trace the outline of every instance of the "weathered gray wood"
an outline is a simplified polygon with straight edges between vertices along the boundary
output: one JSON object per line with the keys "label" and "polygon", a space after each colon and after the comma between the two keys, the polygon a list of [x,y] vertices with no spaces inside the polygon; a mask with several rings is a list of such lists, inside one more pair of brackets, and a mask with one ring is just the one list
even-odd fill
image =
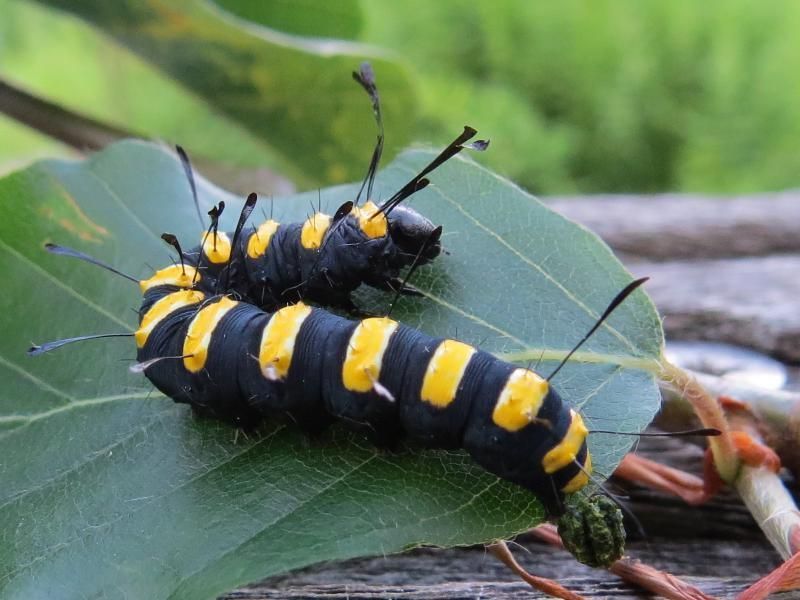
{"label": "weathered gray wood", "polygon": [[627,266],[638,276],[648,275],[651,279],[645,287],[664,318],[664,325],[668,338],[686,340],[702,340],[732,343],[756,349],[788,362],[800,363],[800,255],[775,255],[766,257],[653,263],[628,262]]}
{"label": "weathered gray wood", "polygon": [[672,339],[726,342],[756,349],[788,362],[800,362],[800,213],[800,191],[746,197],[724,198],[684,195],[630,196],[597,196],[582,198],[547,200],[552,208],[595,231],[617,252],[635,275],[652,277],[646,288],[663,316],[667,337]]}
{"label": "weathered gray wood", "polygon": [[[310,600],[336,599],[451,600],[510,599],[541,600],[550,597],[532,589],[524,582],[504,581],[487,581],[476,579],[469,581],[443,583],[427,585],[413,584],[395,585],[360,583],[338,584],[310,584],[287,588],[264,589],[258,588],[239,590],[225,598],[247,600],[306,599]],[[634,590],[618,580],[599,581],[597,577],[566,575],[558,581],[568,589],[587,598],[652,598],[647,592]],[[748,586],[748,581],[735,575],[727,579],[695,577],[684,578],[686,582],[696,586],[712,597],[731,598]],[[464,559],[447,563],[449,568],[457,567],[479,568],[480,565],[460,564]],[[412,571],[404,573],[409,579],[413,579],[416,573]]]}
{"label": "weathered gray wood", "polygon": [[800,191],[786,192],[737,197],[716,197],[692,195],[603,195],[575,198],[548,198],[544,200],[555,210],[593,230],[616,250],[652,260],[734,257],[800,251]]}
{"label": "weathered gray wood", "polygon": [[[269,581],[256,587],[238,591],[226,598],[270,599],[277,598],[470,598],[542,598],[547,597],[531,589],[491,556],[477,548],[456,550],[421,550],[394,557],[366,559],[324,565],[298,572],[289,577]],[[755,568],[765,573],[777,563],[770,559],[770,548],[757,542],[719,541],[700,543],[653,538],[647,542],[631,543],[631,554],[654,566],[666,568],[712,596],[733,597],[752,583]],[[648,597],[644,592],[626,584],[608,572],[590,569],[575,563],[563,552],[539,544],[524,542],[525,551],[516,546],[516,558],[530,571],[556,580],[569,589],[591,598],[633,598]]]}

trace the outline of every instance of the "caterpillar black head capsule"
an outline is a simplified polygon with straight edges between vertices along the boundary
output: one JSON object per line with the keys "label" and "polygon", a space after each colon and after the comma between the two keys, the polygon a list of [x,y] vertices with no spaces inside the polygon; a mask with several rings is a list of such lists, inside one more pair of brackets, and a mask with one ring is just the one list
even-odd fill
{"label": "caterpillar black head capsule", "polygon": [[441,254],[442,248],[440,240],[441,228],[438,237],[431,239],[437,228],[431,221],[416,211],[406,206],[399,206],[387,217],[390,235],[394,243],[401,251],[400,257],[408,257],[412,260],[419,254],[419,263],[424,264],[433,260]]}

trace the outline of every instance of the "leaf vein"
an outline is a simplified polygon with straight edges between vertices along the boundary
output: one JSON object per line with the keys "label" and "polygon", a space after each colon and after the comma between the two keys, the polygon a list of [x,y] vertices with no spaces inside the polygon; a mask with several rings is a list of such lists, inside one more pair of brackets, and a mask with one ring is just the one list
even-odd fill
{"label": "leaf vein", "polygon": [[[22,414],[10,414],[0,416],[0,424],[5,423],[19,423],[23,425],[28,425],[33,422],[51,417],[64,412],[88,406],[99,405],[122,400],[138,398],[147,398],[153,394],[152,390],[137,392],[85,399],[75,399],[71,397],[66,397],[71,401],[67,404],[61,405],[49,410],[26,415]],[[6,362],[0,355],[0,357],[0,363]]]}
{"label": "leaf vein", "polygon": [[[374,452],[366,458],[323,486],[297,505],[291,508],[290,512],[283,515],[266,524],[252,535],[238,541],[236,545],[216,557],[213,562],[217,562],[234,552],[246,544],[263,534],[269,529],[286,520],[305,506],[318,498],[339,483],[343,482],[349,477],[380,455],[376,452]],[[206,565],[185,576],[179,585],[181,585],[197,574],[208,568],[211,563],[207,563]],[[168,598],[175,598],[175,592],[174,591]]]}
{"label": "leaf vein", "polygon": [[86,172],[99,183],[112,199],[131,219],[135,223],[150,236],[157,240],[159,247],[164,243],[155,232],[145,224],[137,214],[133,212],[115,191],[107,181],[94,171],[94,163],[90,162]]}
{"label": "leaf vein", "polygon": [[[44,550],[33,560],[18,567],[3,577],[0,581],[10,581],[15,574],[33,565],[43,559],[67,548],[84,537],[84,533],[111,525],[138,512],[163,499],[192,483],[199,480],[245,454],[281,431],[286,427],[280,426],[251,445],[238,452],[233,453],[224,460],[214,464],[203,470],[161,495],[150,497],[135,508],[114,519],[82,528],[78,534],[69,539],[58,543]],[[164,417],[172,413],[167,412],[161,414],[147,424],[130,432],[124,437],[104,448],[93,453],[92,458],[62,473],[40,486],[27,490],[23,493],[13,497],[7,502],[0,505],[0,509],[33,492],[43,489],[73,472],[91,464],[97,457],[105,455],[107,451],[116,448],[158,422]]]}
{"label": "leaf vein", "polygon": [[[22,377],[30,381],[40,388],[44,391],[51,393],[69,402],[74,401],[74,397],[59,390],[45,381],[34,375],[15,363],[0,355],[0,364],[15,372]],[[5,417],[0,417],[0,423],[6,421]]]}
{"label": "leaf vein", "polygon": [[3,247],[9,254],[27,265],[32,269],[37,271],[46,279],[92,309],[120,325],[128,331],[133,331],[129,325],[88,298],[79,293],[73,288],[65,284],[45,269],[22,254],[2,240],[0,240],[0,247]]}

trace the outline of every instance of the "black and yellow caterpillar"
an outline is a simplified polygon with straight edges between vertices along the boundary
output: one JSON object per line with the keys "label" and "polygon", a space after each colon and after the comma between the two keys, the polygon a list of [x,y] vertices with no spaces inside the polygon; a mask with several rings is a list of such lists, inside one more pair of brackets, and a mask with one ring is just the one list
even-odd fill
{"label": "black and yellow caterpillar", "polygon": [[300,303],[270,313],[226,295],[215,295],[188,283],[189,270],[170,279],[161,273],[141,283],[144,295],[136,341],[141,369],[157,388],[177,402],[188,403],[201,413],[250,429],[263,419],[286,414],[305,431],[317,433],[336,420],[364,433],[377,445],[390,447],[407,438],[430,448],[464,448],[485,470],[535,492],[553,515],[563,512],[563,495],[581,490],[588,482],[592,467],[586,443],[587,430],[580,415],[565,404],[546,379],[529,369],[521,368],[457,340],[435,338],[385,317],[352,321]]}
{"label": "black and yellow caterpillar", "polygon": [[[405,438],[431,448],[463,448],[487,471],[536,493],[553,516],[564,512],[563,496],[586,487],[593,468],[586,442],[588,431],[580,415],[564,403],[549,381],[570,355],[546,378],[455,339],[437,339],[385,317],[352,321],[302,303],[286,305],[298,297],[329,305],[346,306],[350,292],[362,283],[401,290],[406,282],[394,282],[401,267],[420,264],[438,255],[440,228],[398,203],[427,183],[425,175],[462,149],[476,131],[466,127],[462,135],[383,205],[346,203],[330,218],[318,212],[303,223],[280,225],[270,219],[247,235],[243,228],[257,198],[251,193],[232,236],[217,231],[221,206],[211,210],[212,224],[198,248],[184,254],[173,235],[161,236],[178,249],[182,262],[160,270],[139,284],[144,296],[136,336],[138,369],[163,393],[201,413],[250,430],[266,418],[288,417],[309,433],[318,433],[336,421],[366,434],[377,446],[392,447]],[[640,283],[639,279],[621,291],[573,352]],[[364,67],[356,77],[370,94],[380,127],[380,108],[371,74]],[[363,188],[369,197],[382,145],[382,127]],[[37,355],[73,341],[118,334],[105,334],[57,341],[30,349]],[[118,271],[79,252],[50,245],[50,251],[79,258]],[[183,161],[194,192],[194,182],[188,160]]]}
{"label": "black and yellow caterpillar", "polygon": [[[482,140],[467,144],[478,133],[468,125],[444,150],[397,192],[379,205],[371,200],[373,183],[382,152],[384,136],[379,97],[371,67],[366,63],[352,76],[369,93],[379,130],[377,141],[365,179],[354,201],[345,202],[333,216],[317,211],[304,222],[281,223],[271,218],[251,230],[228,234],[217,231],[219,211],[212,211],[212,229],[202,235],[201,245],[186,252],[185,260],[207,280],[206,289],[214,286],[221,291],[234,291],[259,307],[270,310],[304,299],[327,306],[354,309],[350,294],[363,283],[381,289],[398,290],[402,288],[399,278],[401,270],[416,261],[423,264],[439,256],[441,229],[419,213],[400,203],[429,184],[426,175],[467,147],[484,151],[489,142]],[[196,202],[196,189],[190,163],[184,151],[178,148]],[[367,201],[359,205],[361,194],[366,190]]]}
{"label": "black and yellow caterpillar", "polygon": [[[267,313],[229,289],[219,293],[219,279],[205,277],[196,267],[182,263],[162,269],[138,283],[144,296],[135,337],[138,362],[134,368],[174,401],[191,405],[197,412],[251,430],[266,418],[287,417],[308,433],[319,433],[335,421],[366,434],[376,446],[392,447],[405,438],[429,448],[464,449],[487,471],[536,493],[552,516],[564,513],[564,496],[586,487],[591,477],[592,465],[586,442],[588,431],[581,416],[564,402],[549,382],[569,358],[644,279],[634,281],[619,292],[593,326],[548,377],[504,361],[459,340],[435,338],[383,316],[353,321],[299,302]],[[31,348],[30,354],[40,354],[74,341],[129,334],[102,334],[62,340]],[[136,281],[110,266],[74,250],[50,245],[50,251],[87,260]]]}

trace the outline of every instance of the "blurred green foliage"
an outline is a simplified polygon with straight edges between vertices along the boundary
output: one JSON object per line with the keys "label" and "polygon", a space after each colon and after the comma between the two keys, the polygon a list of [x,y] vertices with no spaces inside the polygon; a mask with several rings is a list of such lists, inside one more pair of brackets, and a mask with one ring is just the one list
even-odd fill
{"label": "blurred green foliage", "polygon": [[332,2],[325,2],[318,0],[274,0],[264,1],[242,0],[216,0],[216,4],[244,19],[284,32],[302,36],[353,39],[357,38],[363,26],[362,12],[359,0],[336,0]]}
{"label": "blurred green foliage", "polygon": [[[212,157],[224,154],[233,162],[245,165],[271,164],[274,160],[268,150],[240,127],[220,115],[145,61],[113,43],[99,31],[78,19],[31,2],[16,0],[0,0],[0,75],[47,99],[115,126],[158,139],[178,140],[192,150]],[[69,151],[65,148],[3,117],[0,127],[0,161],[22,156],[63,155]]]}
{"label": "blurred green foliage", "polygon": [[[312,0],[218,0],[218,5],[242,18],[294,35],[351,39],[394,51],[417,78],[421,115],[409,126],[418,142],[441,145],[467,122],[492,139],[492,148],[478,159],[537,193],[628,191],[697,191],[727,193],[787,188],[800,184],[800,43],[800,4],[794,0],[770,0],[759,3],[742,0],[566,0],[562,2],[499,0],[490,3],[458,0],[388,2],[355,0],[334,3]],[[0,0],[0,74],[62,103],[118,125],[156,137],[179,140],[196,151],[240,165],[285,167],[245,128],[212,111],[191,93],[82,22],[20,0]],[[30,154],[63,153],[63,149],[0,118],[0,162]],[[385,92],[383,102],[391,106],[392,96]]]}
{"label": "blurred green foliage", "polygon": [[390,47],[405,56],[422,75],[425,122],[421,131],[434,131],[441,142],[456,120],[468,122],[493,138],[493,148],[482,157],[494,168],[535,191],[546,193],[679,190],[737,192],[798,186],[800,178],[800,3],[794,1],[696,0],[568,0],[560,2],[503,0],[493,2],[408,0],[402,3],[365,1],[367,40]]}

